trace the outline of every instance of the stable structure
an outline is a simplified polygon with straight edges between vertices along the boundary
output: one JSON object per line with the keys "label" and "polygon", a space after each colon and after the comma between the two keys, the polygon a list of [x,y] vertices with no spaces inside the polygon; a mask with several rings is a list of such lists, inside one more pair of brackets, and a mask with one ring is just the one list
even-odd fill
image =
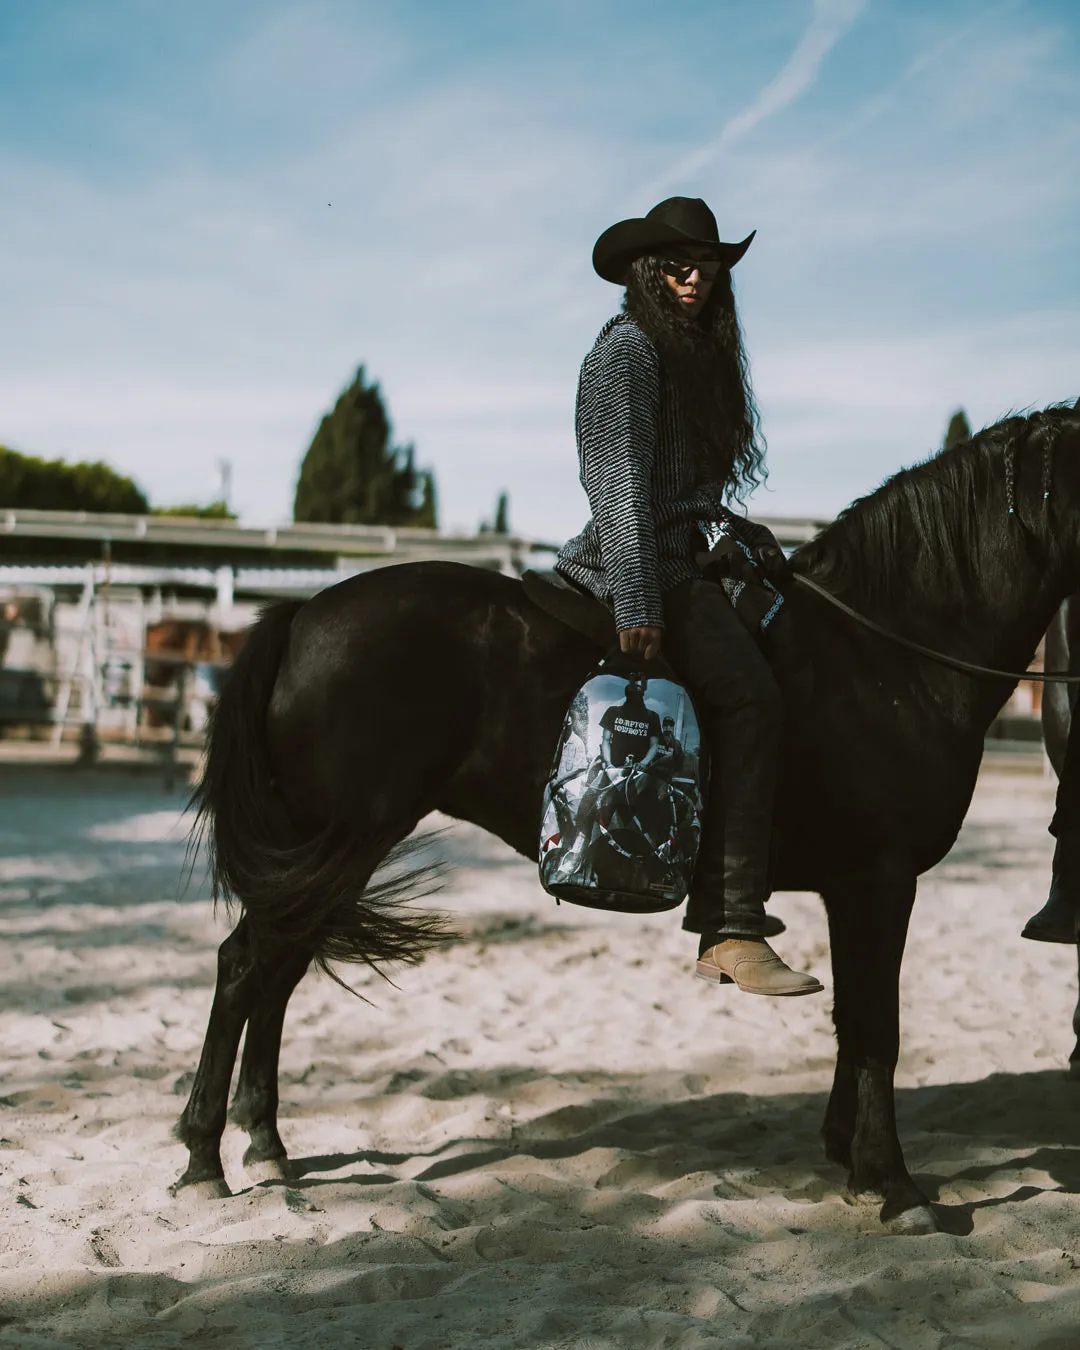
{"label": "stable structure", "polygon": [[238,643],[230,641],[250,626],[261,604],[275,598],[305,598],[351,575],[395,563],[450,559],[516,576],[527,566],[550,566],[554,545],[493,533],[467,535],[360,525],[284,525],[258,530],[229,521],[182,517],[5,510],[0,516],[0,724],[37,729],[57,745],[64,738],[79,738],[85,757],[93,757],[103,740],[163,744],[174,749],[186,737],[198,739],[223,668]]}
{"label": "stable structure", "polygon": [[[254,529],[229,521],[173,517],[10,510],[0,512],[0,637],[6,644],[0,663],[0,724],[46,727],[53,743],[76,736],[90,758],[103,740],[178,744],[186,735],[198,739],[221,671],[237,643],[226,642],[249,627],[260,605],[273,598],[303,598],[358,572],[396,563],[430,560],[454,560],[516,576],[529,566],[549,567],[556,546],[505,534],[457,535],[424,529],[306,524]],[[33,651],[26,643],[32,627]]]}

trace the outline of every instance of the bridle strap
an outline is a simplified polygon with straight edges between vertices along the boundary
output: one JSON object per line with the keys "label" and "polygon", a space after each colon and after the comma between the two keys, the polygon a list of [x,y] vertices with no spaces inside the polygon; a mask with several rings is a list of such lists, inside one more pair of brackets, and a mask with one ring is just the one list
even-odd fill
{"label": "bridle strap", "polygon": [[1070,674],[1066,672],[1012,672],[986,667],[944,654],[890,631],[872,620],[860,614],[812,580],[802,574],[794,573],[794,580],[800,586],[812,592],[862,626],[893,643],[960,672],[979,676],[1046,683],[1080,684],[1080,674]]}

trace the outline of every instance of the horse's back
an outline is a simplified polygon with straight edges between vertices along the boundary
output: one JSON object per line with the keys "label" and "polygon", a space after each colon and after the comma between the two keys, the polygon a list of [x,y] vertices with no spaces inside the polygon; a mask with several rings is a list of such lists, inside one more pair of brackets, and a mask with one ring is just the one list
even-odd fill
{"label": "horse's back", "polygon": [[589,646],[532,605],[518,580],[459,563],[425,562],[395,565],[350,578],[318,594],[297,612],[271,701],[268,726],[272,763],[292,809],[311,817],[358,820],[440,810],[474,821],[522,848],[536,831],[531,817],[575,680],[588,668]]}

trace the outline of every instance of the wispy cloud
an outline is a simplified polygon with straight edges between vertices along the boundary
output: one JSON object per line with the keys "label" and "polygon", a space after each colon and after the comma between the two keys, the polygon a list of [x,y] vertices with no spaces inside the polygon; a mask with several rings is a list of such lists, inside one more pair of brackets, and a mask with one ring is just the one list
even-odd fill
{"label": "wispy cloud", "polygon": [[[981,5],[973,17],[953,27],[942,36],[936,37],[909,60],[898,76],[887,81],[884,88],[876,90],[870,98],[850,111],[840,124],[831,129],[827,138],[829,144],[835,146],[859,133],[871,123],[880,118],[897,102],[916,79],[952,56],[962,60],[969,46],[979,46],[979,35],[994,24],[995,20],[1008,11],[1016,9],[1019,0],[997,0],[997,3]],[[1020,45],[1014,35],[1010,35],[1009,47],[1013,49],[1014,69],[1024,69],[1023,53],[1014,50]]]}
{"label": "wispy cloud", "polygon": [[659,196],[673,186],[697,178],[703,170],[737,145],[762,123],[791,107],[815,84],[827,57],[865,9],[865,0],[814,0],[812,19],[785,65],[758,93],[749,104],[727,120],[716,135],[679,159],[671,168],[652,183],[646,196]]}

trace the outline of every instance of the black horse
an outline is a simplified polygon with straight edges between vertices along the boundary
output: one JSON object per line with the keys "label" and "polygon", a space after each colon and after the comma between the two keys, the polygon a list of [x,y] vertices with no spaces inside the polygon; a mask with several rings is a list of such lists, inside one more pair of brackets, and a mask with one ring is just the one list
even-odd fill
{"label": "black horse", "polygon": [[[1078,686],[1055,683],[1044,688],[1041,717],[1045,747],[1052,766],[1059,777],[1062,773],[1077,695]],[[1055,616],[1046,635],[1045,664],[1048,670],[1068,670],[1074,674],[1080,674],[1080,594],[1067,598]],[[1078,1001],[1071,1024],[1078,1039],[1070,1057],[1070,1076],[1080,1081],[1080,1001]],[[1080,943],[1078,943],[1078,975],[1080,975]]]}
{"label": "black horse", "polygon": [[[476,823],[527,856],[536,856],[542,790],[567,704],[598,653],[593,645],[534,606],[515,579],[455,564],[423,563],[386,568],[344,581],[304,603],[280,603],[263,613],[236,662],[213,719],[204,778],[195,793],[217,893],[238,902],[242,917],[220,949],[217,986],[202,1057],[177,1133],[191,1153],[181,1184],[225,1186],[219,1152],[231,1075],[242,1032],[248,1028],[231,1118],[251,1133],[244,1163],[262,1174],[286,1175],[287,1157],[276,1126],[278,1057],[286,1003],[311,962],[415,960],[439,938],[439,919],[402,905],[409,877],[372,889],[370,879],[379,862],[433,809]],[[887,644],[796,587],[788,600],[813,670],[813,688],[791,712],[777,805],[778,889],[819,891],[828,909],[838,1058],[823,1130],[826,1154],[849,1169],[850,1190],[882,1195],[881,1217],[914,1232],[934,1226],[926,1198],[909,1175],[895,1125],[893,1081],[899,1046],[898,980],[917,877],[945,856],[958,834],[976,782],[985,731],[1012,689],[1011,680],[973,678]],[[1003,422],[891,479],[794,554],[793,566],[878,621],[922,643],[982,664],[1023,671],[1064,596],[1080,589],[1080,409],[1058,407]]]}

